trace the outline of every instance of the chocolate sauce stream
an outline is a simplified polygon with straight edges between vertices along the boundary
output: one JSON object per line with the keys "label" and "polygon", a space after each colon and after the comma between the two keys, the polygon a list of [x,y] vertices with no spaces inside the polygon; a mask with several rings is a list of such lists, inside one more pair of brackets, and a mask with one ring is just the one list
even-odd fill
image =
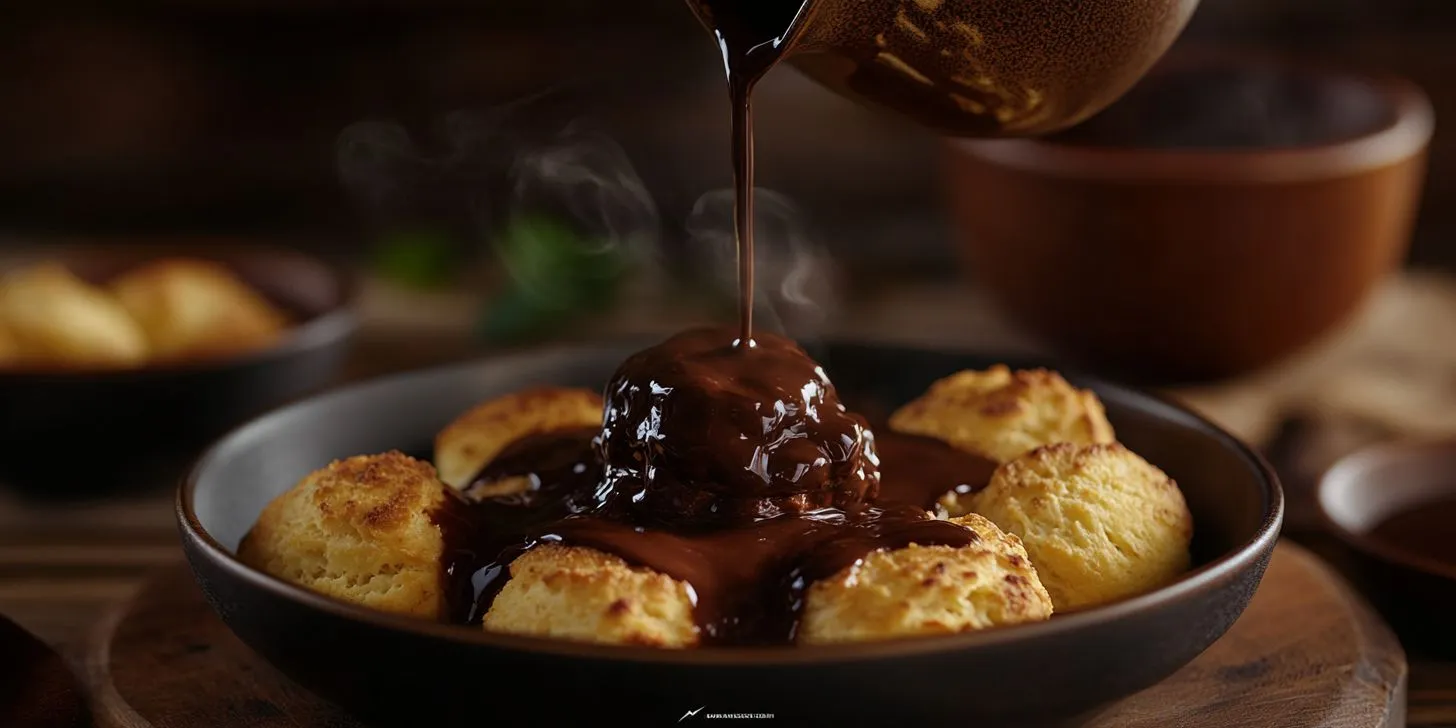
{"label": "chocolate sauce stream", "polygon": [[731,109],[731,150],[735,191],[735,232],[737,244],[740,331],[738,341],[749,348],[753,345],[752,326],[754,299],[754,149],[751,96],[754,85],[788,52],[806,24],[815,0],[688,0],[689,6],[712,32],[721,52],[728,86]]}
{"label": "chocolate sauce stream", "polygon": [[738,271],[740,328],[738,341],[748,347],[753,346],[752,329],[754,301],[754,192],[754,157],[750,86],[746,84],[732,84],[730,94],[733,107],[731,128],[735,191],[734,218]]}

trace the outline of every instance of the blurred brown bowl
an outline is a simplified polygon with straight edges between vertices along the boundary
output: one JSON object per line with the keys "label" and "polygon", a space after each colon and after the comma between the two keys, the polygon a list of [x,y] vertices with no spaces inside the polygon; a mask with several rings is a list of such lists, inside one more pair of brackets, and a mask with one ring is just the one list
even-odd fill
{"label": "blurred brown bowl", "polygon": [[1171,56],[1122,101],[1081,127],[1043,140],[967,140],[948,143],[948,199],[974,279],[1010,317],[1066,356],[1106,375],[1147,383],[1193,382],[1233,376],[1273,364],[1317,340],[1349,317],[1379,280],[1403,260],[1418,202],[1434,115],[1422,90],[1405,81],[1282,60],[1211,53]]}
{"label": "blurred brown bowl", "polygon": [[59,262],[81,277],[98,283],[144,263],[168,256],[219,262],[292,317],[294,323],[276,345],[228,357],[150,364],[131,369],[99,370],[0,370],[0,483],[39,493],[62,495],[123,487],[158,461],[182,463],[203,445],[242,420],[331,384],[340,370],[356,323],[351,307],[356,285],[345,270],[299,252],[247,242],[191,240],[185,243],[44,246],[5,254],[0,269],[41,262]]}

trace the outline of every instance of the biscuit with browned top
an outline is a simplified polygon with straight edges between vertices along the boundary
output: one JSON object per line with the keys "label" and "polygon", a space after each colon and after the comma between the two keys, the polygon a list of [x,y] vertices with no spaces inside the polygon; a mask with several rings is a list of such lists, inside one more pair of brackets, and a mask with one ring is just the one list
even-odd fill
{"label": "biscuit with browned top", "polygon": [[952,520],[974,531],[980,537],[975,543],[962,547],[912,545],[904,549],[874,552],[858,563],[812,586],[807,595],[798,640],[802,644],[811,644],[879,640],[906,636],[956,633],[1048,619],[1052,613],[1053,605],[1019,539],[1001,531],[991,522],[974,514]]}
{"label": "biscuit with browned top", "polygon": [[295,486],[269,503],[240,545],[237,554],[245,564],[330,597],[384,611],[438,619],[443,609],[442,535],[432,516],[448,494],[429,464],[396,452],[350,457],[307,475]]}
{"label": "biscuit with browned top", "polygon": [[[579,428],[600,427],[603,419],[603,402],[600,393],[580,388],[540,387],[500,396],[477,405],[458,417],[438,433],[435,442],[435,463],[442,481],[457,489],[464,489],[478,472],[510,444],[529,435]],[[510,488],[506,488],[490,495],[504,495]]]}
{"label": "biscuit with browned top", "polygon": [[[1099,399],[1092,392],[1074,388],[1058,373],[1043,369],[1013,371],[1004,365],[997,365],[983,371],[964,370],[933,383],[922,396],[896,410],[888,422],[893,431],[938,439],[960,449],[1003,463],[1040,446],[1060,442],[1083,444],[1113,442],[1116,436]],[[949,515],[956,516],[970,512],[964,497],[952,492],[940,497],[940,504]]]}
{"label": "biscuit with browned top", "polygon": [[694,615],[693,592],[686,584],[646,568],[632,567],[618,557],[587,548],[546,545],[535,548],[515,560],[510,567],[511,578],[494,600],[482,623],[486,630],[579,641],[614,644],[630,644],[668,648],[694,647],[700,638]]}
{"label": "biscuit with browned top", "polygon": [[981,371],[964,370],[933,383],[922,396],[898,409],[889,419],[891,429],[903,433],[933,437],[961,449],[1004,463],[1042,445],[1064,442],[1083,444],[1114,442],[1115,436],[1100,400],[1090,391],[1073,388],[1059,373],[1043,369],[1013,371],[1003,364]]}
{"label": "biscuit with browned top", "polygon": [[1058,611],[1097,605],[1151,591],[1172,581],[1189,568],[1192,517],[1177,484],[1165,473],[1119,444],[1076,445],[1065,443],[1040,448],[1000,467],[987,488],[972,498],[971,508],[1022,540]]}

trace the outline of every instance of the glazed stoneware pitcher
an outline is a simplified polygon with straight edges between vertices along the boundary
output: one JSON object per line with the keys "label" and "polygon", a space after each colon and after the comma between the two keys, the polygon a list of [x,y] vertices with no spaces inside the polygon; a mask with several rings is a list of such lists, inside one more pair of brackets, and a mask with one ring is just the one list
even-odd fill
{"label": "glazed stoneware pitcher", "polygon": [[868,106],[884,108],[946,135],[983,137],[1040,135],[1069,127],[1099,111],[1129,89],[1173,43],[1197,5],[1197,0],[746,0],[688,1],[706,23],[705,5],[714,6],[719,13],[764,13],[763,3],[779,3],[796,22],[781,42],[787,46],[785,60],[837,93]]}

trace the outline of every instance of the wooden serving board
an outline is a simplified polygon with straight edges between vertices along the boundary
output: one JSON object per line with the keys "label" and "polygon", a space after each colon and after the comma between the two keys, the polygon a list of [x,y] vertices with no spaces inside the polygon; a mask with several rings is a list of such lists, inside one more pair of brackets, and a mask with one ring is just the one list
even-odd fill
{"label": "wooden serving board", "polygon": [[[1287,728],[1402,728],[1405,724],[1406,664],[1404,654],[1391,633],[1333,571],[1304,549],[1286,542],[1278,547],[1264,581],[1245,614],[1222,640],[1170,679],[1120,703],[1092,722],[1092,728],[1208,728],[1245,725]],[[287,680],[237,640],[211,610],[183,564],[166,569],[101,624],[86,658],[87,679],[93,692],[98,725],[110,728],[293,728],[362,728],[361,724]]]}

